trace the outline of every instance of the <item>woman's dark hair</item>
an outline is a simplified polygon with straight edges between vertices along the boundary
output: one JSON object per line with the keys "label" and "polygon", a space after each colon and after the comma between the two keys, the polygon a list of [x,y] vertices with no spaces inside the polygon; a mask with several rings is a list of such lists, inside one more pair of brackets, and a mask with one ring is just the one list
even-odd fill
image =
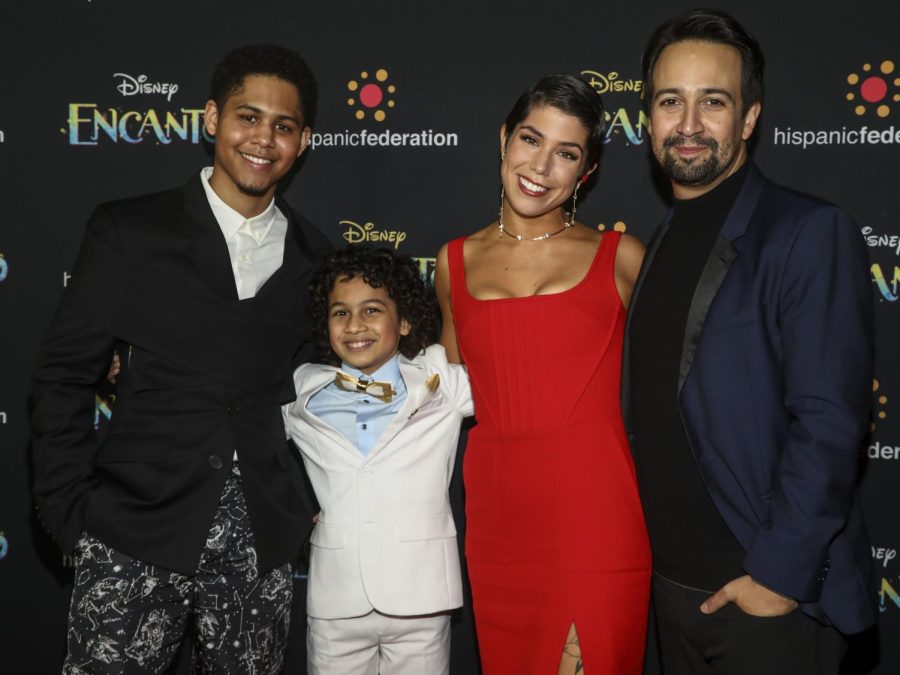
{"label": "woman's dark hair", "polygon": [[585,150],[585,168],[590,168],[598,161],[603,144],[604,120],[604,111],[600,96],[587,82],[573,75],[561,74],[545,75],[530,89],[521,95],[507,116],[505,123],[508,144],[516,127],[536,108],[550,106],[577,118],[587,133],[587,146]]}
{"label": "woman's dark hair", "polygon": [[399,318],[404,319],[411,325],[409,334],[400,338],[398,351],[408,358],[412,358],[437,340],[438,313],[433,288],[422,279],[418,263],[410,257],[385,248],[376,249],[354,246],[330,253],[324,258],[316,270],[310,283],[310,311],[313,321],[313,335],[319,357],[325,364],[340,365],[341,361],[330,346],[328,326],[329,312],[329,294],[337,283],[358,277],[374,288],[384,287],[397,306]]}
{"label": "woman's dark hair", "polygon": [[653,96],[653,70],[662,51],[671,44],[687,41],[695,41],[726,45],[737,50],[741,58],[741,95],[744,114],[753,103],[762,102],[764,85],[763,81],[765,61],[761,48],[755,38],[746,31],[738,21],[725,12],[701,8],[688,11],[660,25],[653,33],[642,56],[643,86],[643,102],[645,109],[649,109]]}
{"label": "woman's dark hair", "polygon": [[298,92],[304,125],[312,126],[314,121],[318,94],[318,87],[312,71],[300,55],[289,49],[274,44],[258,44],[239,47],[229,51],[215,67],[211,80],[209,97],[216,102],[217,107],[222,111],[228,98],[241,89],[247,76],[258,75],[274,77],[294,85]]}

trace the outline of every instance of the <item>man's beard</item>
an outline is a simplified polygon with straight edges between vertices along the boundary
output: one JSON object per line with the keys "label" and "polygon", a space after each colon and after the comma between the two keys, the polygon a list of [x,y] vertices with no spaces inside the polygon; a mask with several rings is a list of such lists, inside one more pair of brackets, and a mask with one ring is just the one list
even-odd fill
{"label": "man's beard", "polygon": [[271,186],[267,185],[263,186],[259,185],[253,185],[245,183],[236,183],[236,185],[243,194],[254,197],[261,197],[266,195]]}
{"label": "man's beard", "polygon": [[671,149],[686,144],[686,137],[679,135],[675,135],[664,139],[658,158],[662,169],[668,178],[677,184],[689,186],[700,186],[710,184],[724,173],[732,162],[734,155],[730,144],[721,147],[715,139],[701,136],[691,138],[691,145],[708,147],[710,151],[709,155],[703,159],[696,158],[687,160],[679,158]]}

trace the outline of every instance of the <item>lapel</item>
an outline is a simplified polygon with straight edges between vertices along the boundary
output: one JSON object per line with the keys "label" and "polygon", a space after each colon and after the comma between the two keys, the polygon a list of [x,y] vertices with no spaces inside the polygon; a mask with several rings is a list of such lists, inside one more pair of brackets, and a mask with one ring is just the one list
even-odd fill
{"label": "lapel", "polygon": [[401,375],[407,390],[407,397],[401,409],[394,417],[379,437],[366,457],[364,461],[369,462],[382,451],[399,432],[414,416],[423,405],[436,394],[437,390],[431,391],[426,384],[427,372],[424,364],[421,359],[415,361],[407,359],[401,354],[399,358]]}
{"label": "lapel", "polygon": [[724,224],[703,269],[688,312],[679,368],[678,389],[679,395],[692,366],[708,312],[738,252],[733,244],[744,234],[765,185],[765,180],[754,164],[750,163],[744,183]]}
{"label": "lapel", "polygon": [[227,300],[239,301],[228,249],[220,227],[209,205],[200,177],[198,172],[187,184],[184,189],[185,215],[185,229],[189,239],[189,255],[208,288],[215,294]]}
{"label": "lapel", "polygon": [[320,364],[308,364],[302,368],[313,371],[307,377],[303,390],[298,393],[296,404],[300,407],[300,416],[315,432],[326,436],[332,444],[349,453],[357,463],[361,463],[364,458],[354,444],[339,431],[326,423],[308,410],[307,406],[311,397],[333,381],[335,373],[338,369],[334,367]]}
{"label": "lapel", "polygon": [[[679,395],[693,363],[705,321],[712,303],[730,267],[737,255],[737,250],[733,243],[743,235],[767,181],[749,159],[749,165],[745,181],[725,222],[701,273],[688,313],[679,367],[678,390]],[[630,405],[630,329],[633,312],[641,292],[642,285],[662,241],[671,224],[672,214],[671,209],[650,242],[630,300],[623,346],[623,363],[621,393],[623,417],[627,431],[631,432]]]}
{"label": "lapel", "polygon": [[304,278],[311,267],[311,248],[304,234],[299,218],[282,198],[276,194],[276,206],[287,219],[288,223],[286,232],[282,265],[264,283],[258,290],[257,297],[269,294],[278,289],[284,290],[285,286],[289,286]]}

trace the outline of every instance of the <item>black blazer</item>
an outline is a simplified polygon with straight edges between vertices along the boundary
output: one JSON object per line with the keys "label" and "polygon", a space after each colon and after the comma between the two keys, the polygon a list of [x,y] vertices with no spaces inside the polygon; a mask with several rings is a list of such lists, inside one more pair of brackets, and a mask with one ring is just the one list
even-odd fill
{"label": "black blazer", "polygon": [[[331,247],[326,238],[280,199],[276,203],[289,222],[282,265],[252,299],[238,300],[226,243],[209,205],[199,177],[193,178],[184,188],[100,205],[92,216],[68,287],[41,349],[33,383],[32,439],[35,497],[42,522],[64,551],[72,551],[83,530],[131,557],[187,574],[195,571],[235,450],[240,460],[243,489],[254,531],[259,566],[263,571],[285,562],[296,552],[311,522],[297,489],[303,481],[287,448],[280,404],[294,400],[291,373],[309,339],[308,282],[316,258]],[[96,390],[117,348],[122,359],[114,414],[101,444],[92,427]]]}

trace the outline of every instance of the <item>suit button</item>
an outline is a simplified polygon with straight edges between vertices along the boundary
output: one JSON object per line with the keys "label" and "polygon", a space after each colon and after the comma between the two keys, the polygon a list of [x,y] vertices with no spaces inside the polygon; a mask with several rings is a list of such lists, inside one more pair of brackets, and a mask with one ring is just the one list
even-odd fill
{"label": "suit button", "polygon": [[219,456],[215,455],[211,455],[208,459],[208,463],[211,468],[218,470],[223,467],[223,461]]}
{"label": "suit button", "polygon": [[228,406],[227,411],[228,415],[233,416],[237,416],[239,412],[239,407],[237,406]]}

